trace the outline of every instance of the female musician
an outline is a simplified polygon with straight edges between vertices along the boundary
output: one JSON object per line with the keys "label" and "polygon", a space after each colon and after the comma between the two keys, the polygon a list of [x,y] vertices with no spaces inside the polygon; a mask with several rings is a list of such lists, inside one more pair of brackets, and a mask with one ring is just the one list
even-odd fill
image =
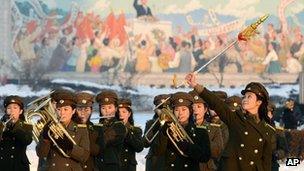
{"label": "female musician", "polygon": [[142,132],[141,128],[134,126],[133,112],[131,106],[132,104],[130,99],[120,99],[118,103],[119,118],[122,120],[127,129],[127,132],[126,137],[124,140],[123,149],[120,158],[122,166],[121,167],[121,171],[136,171],[136,167],[137,163],[135,156],[136,151],[138,153],[142,151],[143,149]]}
{"label": "female musician", "polygon": [[24,109],[23,100],[18,96],[9,96],[4,99],[4,103],[3,105],[5,109],[5,113],[3,117],[0,122],[0,135],[2,135],[0,138],[0,164],[1,170],[8,171],[29,171],[29,161],[26,154],[26,149],[28,145],[32,142],[32,126],[24,122]]}
{"label": "female musician", "polygon": [[97,170],[96,166],[94,162],[95,158],[100,152],[102,148],[102,146],[96,142],[103,138],[99,136],[100,125],[94,125],[91,121],[90,123],[90,118],[92,114],[93,110],[94,95],[91,94],[86,92],[80,92],[76,94],[76,114],[77,112],[76,119],[77,123],[86,125],[89,134],[90,148],[90,156],[86,163],[82,165],[84,171],[90,171]]}
{"label": "female musician", "polygon": [[[210,157],[210,145],[208,135],[206,128],[201,126],[197,126],[193,123],[192,110],[192,106],[193,100],[192,96],[187,93],[183,92],[179,92],[172,95],[171,100],[171,105],[173,109],[173,114],[177,119],[177,123],[166,116],[167,120],[164,124],[160,129],[159,135],[155,140],[159,142],[151,147],[156,153],[164,155],[165,159],[164,164],[161,170],[188,171],[199,171],[199,163],[208,161]],[[170,140],[168,136],[179,131],[183,128],[193,142],[185,140],[180,141],[176,140]],[[182,128],[178,127],[176,131],[171,129],[173,124],[180,124]],[[177,147],[174,145],[176,143]]]}
{"label": "female musician", "polygon": [[101,117],[99,125],[100,124],[102,128],[99,134],[103,137],[98,143],[105,147],[101,151],[100,155],[98,156],[96,161],[98,166],[98,170],[109,171],[120,171],[120,155],[123,145],[124,140],[126,135],[126,129],[122,121],[119,121],[119,118],[117,110],[117,103],[118,97],[116,93],[112,91],[108,90],[109,91],[104,91],[100,93],[96,96],[96,100],[99,104],[100,113]]}
{"label": "female musician", "polygon": [[220,126],[222,126],[220,124],[210,123],[205,119],[206,114],[209,112],[209,108],[205,101],[201,98],[199,96],[195,91],[192,91],[188,94],[192,95],[193,99],[194,99],[192,107],[193,108],[193,112],[195,123],[198,126],[205,126],[208,132],[210,143],[211,158],[210,159],[207,163],[200,163],[200,170],[203,171],[213,171],[217,170],[217,162],[220,156],[220,155],[224,148],[224,146],[222,134]]}
{"label": "female musician", "polygon": [[215,110],[223,122],[228,126],[229,132],[229,138],[227,146],[226,146],[221,159],[219,170],[232,171],[244,171],[255,170],[259,171],[263,170],[271,170],[271,163],[272,153],[275,147],[275,130],[267,123],[269,120],[267,116],[268,92],[262,84],[256,82],[252,82],[247,85],[245,89],[240,92],[244,95],[242,102],[242,110],[232,111],[225,102],[222,101],[210,91],[196,82],[196,77],[192,72],[186,76],[187,83],[207,102],[211,109]]}
{"label": "female musician", "polygon": [[[37,145],[36,150],[37,156],[40,158],[46,158],[45,170],[52,170],[56,171],[63,170],[82,170],[81,163],[85,163],[89,157],[90,153],[89,152],[89,139],[88,132],[85,125],[81,124],[76,124],[72,119],[73,114],[74,116],[76,106],[75,103],[75,98],[73,93],[67,90],[62,90],[55,92],[51,96],[55,102],[56,108],[58,114],[60,124],[64,127],[68,134],[63,134],[63,137],[56,138],[57,134],[53,131],[52,132],[51,126],[56,128],[60,132],[61,128],[53,121],[47,123],[44,127],[41,134],[40,140]],[[73,139],[76,144],[75,144],[69,139]],[[50,139],[52,138],[56,141],[54,142]],[[57,143],[58,147],[54,144]],[[63,152],[58,149],[60,148]]]}

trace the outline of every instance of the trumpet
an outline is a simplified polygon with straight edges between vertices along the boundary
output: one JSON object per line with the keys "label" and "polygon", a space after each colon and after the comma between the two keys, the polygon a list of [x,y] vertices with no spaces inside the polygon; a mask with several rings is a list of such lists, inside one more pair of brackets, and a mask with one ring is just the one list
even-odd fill
{"label": "trumpet", "polygon": [[42,131],[48,122],[49,124],[48,136],[53,143],[62,154],[65,157],[69,158],[70,156],[60,147],[56,141],[57,140],[64,137],[65,136],[75,145],[77,144],[74,140],[66,130],[65,128],[60,122],[57,117],[58,116],[53,103],[50,96],[51,93],[35,100],[30,103],[28,109],[25,113],[25,121],[30,124],[33,125],[33,138],[37,144],[38,141],[39,143],[39,138]]}
{"label": "trumpet", "polygon": [[168,125],[169,126],[167,130],[166,129],[166,134],[171,142],[181,155],[182,155],[186,157],[188,156],[178,147],[177,143],[180,142],[188,142],[192,144],[194,144],[193,140],[191,138],[187,133],[182,126],[178,121],[172,110],[167,106],[167,107],[161,109],[157,109],[156,112],[157,113],[159,117],[158,117],[147,131],[144,136],[146,140],[150,143],[152,142],[159,133],[159,130],[156,132],[154,134],[151,139],[150,137],[149,139],[149,135],[153,134],[151,132],[154,128],[157,123],[159,122],[162,127],[166,122],[169,122]]}
{"label": "trumpet", "polygon": [[95,120],[104,119],[113,118],[116,116],[114,115],[108,115],[104,116],[101,116],[93,118],[90,118],[90,120]]}

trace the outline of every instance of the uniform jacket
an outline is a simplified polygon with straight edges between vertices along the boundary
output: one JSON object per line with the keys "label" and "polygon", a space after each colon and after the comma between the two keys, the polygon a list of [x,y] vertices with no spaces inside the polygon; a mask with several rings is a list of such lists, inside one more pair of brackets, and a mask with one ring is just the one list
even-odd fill
{"label": "uniform jacket", "polygon": [[229,132],[229,139],[221,158],[219,170],[232,171],[248,171],[252,170],[263,171],[271,171],[271,162],[272,154],[274,150],[276,145],[275,136],[275,132],[273,128],[262,119],[258,124],[254,121],[253,117],[246,113],[241,110],[231,111],[227,105],[221,101],[218,97],[208,90],[209,89],[204,88],[202,92],[200,92],[200,96],[207,102],[211,109],[216,111],[222,121],[228,126]]}
{"label": "uniform jacket", "polygon": [[206,163],[200,163],[200,171],[213,171],[217,170],[217,167],[218,161],[223,150],[224,149],[223,140],[221,129],[219,124],[216,124],[208,123],[206,120],[202,125],[206,127],[209,137],[210,143],[210,147],[211,155],[210,160]]}
{"label": "uniform jacket", "polygon": [[135,157],[135,153],[137,152],[141,152],[143,149],[142,132],[141,128],[133,126],[130,126],[128,129],[126,137],[124,141],[123,148],[122,152],[120,157],[122,166],[121,170],[124,171],[135,171],[136,169],[137,162]]}
{"label": "uniform jacket", "polygon": [[58,147],[55,147],[51,141],[47,140],[45,140],[41,137],[39,142],[36,147],[36,152],[38,157],[46,159],[45,169],[41,169],[44,170],[48,170],[50,171],[55,170],[53,171],[76,170],[74,171],[82,170],[82,168],[81,164],[83,164],[88,160],[90,153],[89,154],[90,146],[89,137],[86,125],[80,124],[77,125],[75,122],[71,121],[67,127],[66,129],[67,131],[74,140],[76,143],[68,154],[71,158],[67,158],[62,155],[57,148]]}
{"label": "uniform jacket", "polygon": [[120,159],[120,155],[123,147],[123,143],[126,135],[126,129],[123,123],[123,122],[113,119],[107,122],[101,122],[100,125],[101,129],[102,127],[100,134],[102,134],[104,138],[99,140],[99,145],[100,143],[104,144],[104,149],[101,149],[101,153],[97,156],[96,161],[97,166],[98,164],[98,169],[104,171],[115,171],[115,170],[119,171],[121,167]]}
{"label": "uniform jacket", "polygon": [[22,121],[18,120],[12,127],[8,128],[4,131],[0,140],[0,164],[1,170],[6,171],[25,171],[29,170],[29,161],[26,155],[26,149],[28,145],[32,142],[32,125],[30,125]]}
{"label": "uniform jacket", "polygon": [[199,171],[199,162],[207,162],[210,158],[210,144],[208,134],[206,128],[200,126],[196,126],[192,124],[188,124],[185,128],[185,130],[192,140],[193,140],[194,144],[189,144],[187,150],[183,152],[189,157],[182,156],[173,145],[167,136],[161,131],[155,140],[157,142],[150,148],[154,148],[156,154],[164,155],[165,157],[164,165],[159,170],[174,171]]}

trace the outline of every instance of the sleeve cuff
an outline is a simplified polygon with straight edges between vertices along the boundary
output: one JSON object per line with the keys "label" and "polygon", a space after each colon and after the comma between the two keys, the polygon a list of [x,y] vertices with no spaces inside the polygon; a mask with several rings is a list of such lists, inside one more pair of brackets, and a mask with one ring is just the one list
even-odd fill
{"label": "sleeve cuff", "polygon": [[199,94],[201,94],[203,92],[204,88],[204,86],[198,84],[198,86],[197,84],[194,88],[194,92],[195,91]]}

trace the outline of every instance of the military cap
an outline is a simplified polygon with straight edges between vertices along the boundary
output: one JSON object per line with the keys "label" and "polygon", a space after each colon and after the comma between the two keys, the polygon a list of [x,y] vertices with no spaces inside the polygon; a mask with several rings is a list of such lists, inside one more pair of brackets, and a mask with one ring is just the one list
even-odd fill
{"label": "military cap", "polygon": [[193,103],[206,103],[199,95],[196,91],[190,91],[189,93],[193,98]]}
{"label": "military cap", "polygon": [[245,95],[246,92],[251,92],[263,98],[268,101],[269,99],[269,95],[267,91],[264,86],[260,83],[256,82],[252,82],[248,84],[247,85],[244,90],[241,91],[241,94],[244,95]]}
{"label": "military cap", "polygon": [[174,94],[173,94],[171,98],[171,103],[172,107],[184,106],[188,106],[188,107],[192,105],[193,103],[193,97],[189,94],[185,92],[178,92]]}
{"label": "military cap", "polygon": [[[154,97],[154,101],[153,102],[155,106],[157,106],[163,102],[169,97],[171,96],[168,94],[161,94],[159,95],[158,95]],[[169,104],[170,100],[168,100],[168,101],[163,104]]]}
{"label": "military cap", "polygon": [[119,99],[118,102],[118,107],[121,108],[131,108],[132,104],[132,103],[130,99],[122,98],[123,99]]}
{"label": "military cap", "polygon": [[213,91],[214,94],[222,100],[225,101],[226,98],[228,97],[226,92],[222,91]]}
{"label": "military cap", "polygon": [[56,108],[66,106],[74,106],[76,104],[75,101],[75,97],[74,93],[68,90],[66,90],[60,89],[59,91],[55,91],[51,96],[54,101],[55,101],[56,107]]}
{"label": "military cap", "polygon": [[96,102],[100,104],[100,105],[104,105],[111,104],[117,105],[118,98],[117,94],[113,91],[109,90],[101,92],[98,94],[97,94],[96,98]]}
{"label": "military cap", "polygon": [[3,105],[5,109],[9,104],[15,103],[13,104],[18,104],[22,110],[24,108],[23,99],[21,97],[14,95],[10,95],[12,96],[7,96],[4,100]]}
{"label": "military cap", "polygon": [[75,99],[77,108],[78,107],[92,107],[94,100],[94,95],[91,94],[86,92],[79,92],[77,94],[76,92],[76,97]]}
{"label": "military cap", "polygon": [[228,97],[225,101],[228,106],[233,110],[235,110],[241,106],[242,101],[241,97],[237,96],[233,95],[235,96],[232,96]]}

